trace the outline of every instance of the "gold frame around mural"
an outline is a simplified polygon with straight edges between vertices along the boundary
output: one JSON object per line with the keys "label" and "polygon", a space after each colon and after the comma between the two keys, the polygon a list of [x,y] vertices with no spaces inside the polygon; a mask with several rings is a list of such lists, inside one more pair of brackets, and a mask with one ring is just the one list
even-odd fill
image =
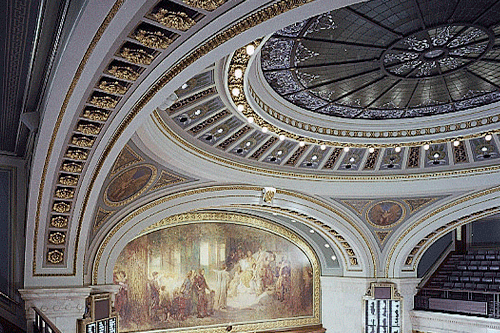
{"label": "gold frame around mural", "polygon": [[[143,236],[152,232],[171,227],[189,224],[212,223],[216,222],[236,224],[255,228],[272,233],[289,241],[296,245],[306,256],[310,261],[313,272],[313,315],[309,317],[288,318],[275,320],[252,323],[231,324],[232,327],[231,332],[250,332],[290,328],[296,327],[316,325],[321,324],[321,314],[320,265],[318,257],[310,245],[296,233],[282,226],[263,218],[241,213],[225,212],[190,212],[175,215],[165,218],[146,228],[135,237],[133,239]],[[108,233],[107,239],[102,242],[92,269],[93,284],[97,284],[97,274],[102,256],[103,248],[109,243],[110,239],[124,224],[120,223],[115,229]],[[185,333],[202,332],[213,333],[226,331],[227,324],[207,328],[197,327],[182,329]],[[163,329],[156,332],[174,332],[176,329]]]}
{"label": "gold frame around mural", "polygon": [[[402,222],[405,218],[406,217],[407,209],[404,204],[395,200],[379,200],[368,205],[364,213],[364,217],[367,222],[372,226],[379,229],[387,229],[392,228],[396,226]],[[401,216],[398,220],[388,225],[379,225],[372,222],[369,218],[369,213],[371,209],[372,209],[376,206],[382,203],[393,203],[399,206],[400,207],[402,211]]]}

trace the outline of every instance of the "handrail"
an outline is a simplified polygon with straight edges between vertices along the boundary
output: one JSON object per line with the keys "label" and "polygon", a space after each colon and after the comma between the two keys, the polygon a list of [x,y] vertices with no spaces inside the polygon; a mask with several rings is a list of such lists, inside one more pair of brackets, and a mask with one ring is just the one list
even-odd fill
{"label": "handrail", "polygon": [[34,332],[39,333],[62,333],[52,322],[52,321],[45,316],[40,310],[35,307],[31,308],[34,310],[35,314],[35,319],[33,323],[34,328]]}
{"label": "handrail", "polygon": [[428,269],[425,273],[417,287],[417,289],[421,289],[428,281],[436,271],[443,263],[445,261],[449,254],[455,250],[455,245],[453,241],[451,241],[447,246],[441,253],[438,258]]}

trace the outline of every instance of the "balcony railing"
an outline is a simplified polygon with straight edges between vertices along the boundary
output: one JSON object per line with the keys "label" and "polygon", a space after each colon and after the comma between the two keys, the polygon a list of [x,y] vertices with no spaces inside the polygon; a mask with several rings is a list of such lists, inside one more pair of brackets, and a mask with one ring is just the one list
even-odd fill
{"label": "balcony railing", "polygon": [[35,312],[35,316],[33,324],[33,332],[36,333],[63,333],[58,329],[57,329],[53,323],[42,313],[37,308],[33,308],[34,312]]}

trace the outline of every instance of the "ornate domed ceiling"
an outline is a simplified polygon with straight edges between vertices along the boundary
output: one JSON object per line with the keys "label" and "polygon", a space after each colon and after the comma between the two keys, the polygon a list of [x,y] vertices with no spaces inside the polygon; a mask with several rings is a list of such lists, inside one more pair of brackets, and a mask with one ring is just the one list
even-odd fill
{"label": "ornate domed ceiling", "polygon": [[261,56],[261,65],[264,77],[275,92],[288,101],[299,107],[316,113],[346,118],[370,119],[374,120],[428,116],[452,112],[488,104],[500,100],[500,4],[496,0],[476,1],[450,1],[444,0],[422,1],[393,1],[375,0],[343,8],[296,23],[276,32],[263,46]]}

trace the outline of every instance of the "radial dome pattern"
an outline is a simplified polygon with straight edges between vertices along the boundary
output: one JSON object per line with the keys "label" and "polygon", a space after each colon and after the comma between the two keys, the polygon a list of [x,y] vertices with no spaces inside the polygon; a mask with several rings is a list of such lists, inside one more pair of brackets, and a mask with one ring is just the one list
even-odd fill
{"label": "radial dome pattern", "polygon": [[261,66],[264,77],[276,93],[295,105],[313,112],[345,118],[378,119],[409,118],[447,113],[484,105],[500,100],[500,2],[495,0],[473,1],[458,1],[437,0],[429,1],[392,1],[374,0],[329,12],[294,24],[276,32],[263,46],[261,54]]}

